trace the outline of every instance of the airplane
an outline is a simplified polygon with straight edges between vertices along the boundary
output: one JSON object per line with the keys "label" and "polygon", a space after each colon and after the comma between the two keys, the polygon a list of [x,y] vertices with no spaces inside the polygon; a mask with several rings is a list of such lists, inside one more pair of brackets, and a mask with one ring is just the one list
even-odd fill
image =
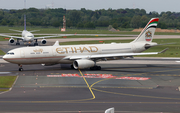
{"label": "airplane", "polygon": [[[15,30],[10,29],[10,30],[18,32],[22,32],[22,36],[23,37],[13,36],[8,35],[0,34],[0,36],[10,37],[9,41],[10,43],[14,43],[15,42],[14,38],[17,39],[16,45],[20,45],[19,40],[22,40],[24,42],[28,42],[29,44],[35,40],[34,46],[37,46],[38,44],[37,40],[39,39],[43,39],[41,41],[42,44],[46,44],[47,40],[46,42],[45,38],[56,37],[58,36],[49,36],[35,37],[34,36],[32,33],[33,32],[38,31],[40,30],[27,31],[26,28],[26,15],[24,15],[24,30],[23,31]],[[67,35],[60,35],[63,36],[69,36]]]}
{"label": "airplane", "polygon": [[140,53],[151,47],[159,45],[157,43],[153,42],[152,41],[155,31],[159,18],[152,18],[145,27],[139,35],[135,40],[129,43],[120,43],[102,44],[98,44],[76,45],[69,45],[61,46],[58,41],[52,46],[46,46],[24,47],[18,48],[8,51],[6,55],[3,56],[3,59],[8,62],[18,64],[19,68],[19,71],[23,71],[22,65],[35,64],[41,64],[44,66],[49,66],[62,63],[63,64],[71,64],[71,68],[78,69],[82,69],[89,68],[92,70],[101,70],[101,67],[96,65],[96,62],[102,61],[113,60],[122,59],[128,57],[132,57],[136,55],[147,55],[158,54],[166,51],[167,49],[164,50],[160,52],[152,52]]}

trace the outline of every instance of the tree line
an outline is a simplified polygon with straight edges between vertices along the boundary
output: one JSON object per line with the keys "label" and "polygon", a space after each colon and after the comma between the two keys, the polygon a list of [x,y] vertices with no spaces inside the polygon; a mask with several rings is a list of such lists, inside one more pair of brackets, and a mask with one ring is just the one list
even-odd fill
{"label": "tree line", "polygon": [[24,14],[26,14],[27,26],[41,26],[46,27],[50,26],[57,27],[62,27],[63,25],[63,15],[67,16],[66,17],[66,26],[69,28],[76,28],[80,29],[85,28],[89,28],[93,29],[97,27],[107,27],[111,24],[115,29],[120,28],[135,28],[144,27],[151,18],[158,17],[160,20],[158,24],[158,27],[164,29],[171,28],[176,29],[180,29],[180,13],[178,12],[170,12],[170,11],[158,13],[154,11],[149,13],[148,13],[143,9],[128,9],[130,8],[122,9],[112,9],[110,8],[106,10],[104,9],[95,10],[95,11],[82,8],[79,10],[67,10],[62,8],[52,9],[42,9],[31,8],[27,9],[11,10],[4,9],[0,9],[0,25],[3,26],[23,26],[24,24]]}

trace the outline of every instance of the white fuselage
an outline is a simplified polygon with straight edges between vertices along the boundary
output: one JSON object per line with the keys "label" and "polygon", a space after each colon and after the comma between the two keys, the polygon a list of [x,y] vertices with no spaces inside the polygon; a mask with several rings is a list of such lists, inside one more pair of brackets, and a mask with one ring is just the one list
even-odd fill
{"label": "white fuselage", "polygon": [[23,42],[32,42],[34,39],[34,35],[30,32],[26,30],[23,30],[22,33]]}
{"label": "white fuselage", "polygon": [[17,48],[10,51],[5,55],[4,54],[3,59],[9,62],[17,64],[43,64],[64,63],[72,63],[72,61],[70,60],[65,60],[73,56],[84,55],[91,55],[100,54],[127,53],[135,53],[144,51],[145,49],[144,47],[145,43],[114,43],[110,44],[103,44],[85,45],[75,45],[57,46],[43,46],[27,47]]}

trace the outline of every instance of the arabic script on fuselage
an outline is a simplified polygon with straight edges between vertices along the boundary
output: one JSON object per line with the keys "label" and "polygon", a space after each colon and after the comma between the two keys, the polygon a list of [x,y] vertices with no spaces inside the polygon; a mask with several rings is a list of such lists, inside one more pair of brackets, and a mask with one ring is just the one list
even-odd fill
{"label": "arabic script on fuselage", "polygon": [[38,52],[42,53],[43,51],[43,49],[34,49],[36,50],[32,50],[37,53]]}

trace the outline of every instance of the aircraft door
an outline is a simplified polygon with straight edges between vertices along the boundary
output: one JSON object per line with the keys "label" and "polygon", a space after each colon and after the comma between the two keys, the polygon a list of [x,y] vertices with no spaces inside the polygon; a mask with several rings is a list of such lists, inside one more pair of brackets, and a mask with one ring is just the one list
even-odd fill
{"label": "aircraft door", "polygon": [[21,59],[22,58],[26,57],[25,56],[25,54],[23,50],[20,50]]}

